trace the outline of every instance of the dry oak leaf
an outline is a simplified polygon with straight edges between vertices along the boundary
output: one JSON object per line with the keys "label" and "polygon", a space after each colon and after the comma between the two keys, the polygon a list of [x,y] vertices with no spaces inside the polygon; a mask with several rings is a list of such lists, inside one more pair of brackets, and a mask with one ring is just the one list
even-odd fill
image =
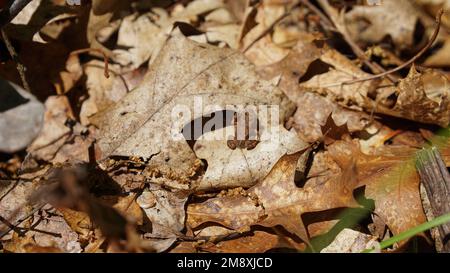
{"label": "dry oak leaf", "polygon": [[243,230],[253,225],[259,225],[269,227],[281,225],[289,232],[296,235],[305,242],[310,238],[300,216],[306,212],[320,211],[340,207],[357,206],[352,194],[355,182],[351,177],[352,172],[345,171],[338,180],[327,181],[323,183],[317,183],[312,187],[299,188],[295,185],[294,177],[299,157],[303,153],[297,153],[290,155],[285,155],[280,159],[263,181],[246,191],[246,195],[212,198],[202,203],[189,205],[187,210],[188,216],[187,224],[194,228],[206,222],[214,222],[236,230]]}
{"label": "dry oak leaf", "polygon": [[393,107],[389,108],[381,106],[379,112],[420,122],[436,124],[446,128],[450,122],[450,80],[443,74],[436,70],[430,69],[420,73],[413,66],[410,70],[408,76],[400,81],[396,89],[397,101]]}
{"label": "dry oak leaf", "polygon": [[[357,144],[343,141],[336,141],[323,153],[319,153],[315,156],[308,180],[303,188],[296,188],[293,179],[294,163],[286,167],[286,156],[277,163],[265,180],[250,189],[242,196],[216,198],[210,199],[203,203],[188,205],[188,225],[195,227],[205,222],[215,222],[227,227],[239,230],[250,225],[257,225],[272,226],[278,224],[282,225],[289,231],[299,235],[302,240],[307,239],[303,225],[300,220],[299,215],[306,212],[321,211],[332,208],[357,206],[352,197],[353,190],[365,185],[366,198],[375,200],[375,212],[387,225],[393,234],[397,234],[423,223],[425,219],[419,193],[419,180],[412,159],[415,150],[402,146],[394,148],[384,149],[382,155],[366,155],[361,153]],[[274,179],[277,175],[283,178]]]}
{"label": "dry oak leaf", "polygon": [[[316,63],[320,72],[300,84],[300,90],[305,91],[316,92],[320,94],[325,95],[332,100],[337,102],[344,107],[360,111],[364,110],[365,107],[370,108],[374,107],[375,102],[370,99],[368,95],[376,91],[378,96],[385,98],[395,92],[394,88],[389,86],[389,82],[385,81],[381,83],[374,80],[370,81],[366,81],[350,84],[339,84],[349,80],[367,77],[371,75],[363,71],[350,60],[339,52],[333,49],[323,50],[322,54],[312,65]],[[376,88],[381,85],[386,87]],[[380,104],[384,102],[381,98]]]}
{"label": "dry oak leaf", "polygon": [[159,8],[154,8],[149,12],[143,15],[133,14],[125,17],[122,22],[119,29],[118,34],[117,47],[127,47],[126,50],[118,48],[113,51],[116,56],[112,57],[122,65],[128,65],[132,68],[137,68],[150,59],[150,63],[153,62],[167,39],[167,35],[172,31],[175,22],[195,23],[198,19],[198,16],[216,10],[224,5],[222,0],[198,0],[190,2],[186,7],[178,4],[170,15],[165,9]]}
{"label": "dry oak leaf", "polygon": [[[257,12],[254,18],[250,17],[246,18],[247,20],[254,19],[256,25],[246,33],[240,35],[244,35],[240,41],[242,50],[246,48],[252,43],[274,22],[284,15],[285,10],[283,6],[271,5],[259,5],[257,8]],[[258,41],[245,52],[246,57],[253,63],[258,66],[268,65],[278,61],[287,55],[289,51],[288,49],[280,47],[273,43],[271,35],[266,35]]]}
{"label": "dry oak leaf", "polygon": [[349,142],[339,141],[328,147],[331,156],[337,161],[345,162],[351,159],[355,160],[355,172],[353,175],[358,181],[358,187],[365,186],[365,194],[366,198],[375,200],[375,209],[374,213],[382,219],[393,233],[395,235],[414,227],[426,221],[422,206],[419,189],[419,177],[415,168],[414,161],[414,153],[416,150],[405,146],[389,147],[379,149],[378,153],[371,155],[367,155],[362,153],[357,142]]}
{"label": "dry oak leaf", "polygon": [[294,46],[290,49],[288,54],[283,58],[277,62],[263,67],[259,67],[259,72],[263,77],[268,79],[273,78],[280,77],[278,85],[287,95],[291,100],[298,94],[298,85],[300,80],[309,69],[313,73],[320,74],[320,71],[317,71],[315,65],[311,65],[314,61],[318,60],[320,57],[327,49],[324,42],[319,34],[313,34],[304,32],[306,33],[301,33],[301,37]]}
{"label": "dry oak leaf", "polygon": [[102,201],[111,206],[118,211],[121,215],[127,219],[128,223],[132,223],[138,225],[143,225],[143,213],[140,206],[136,203],[136,194],[129,194],[125,196],[104,196],[100,197]]}
{"label": "dry oak leaf", "polygon": [[85,245],[83,251],[83,252],[88,253],[102,252],[103,250],[100,249],[101,245],[105,242],[106,238],[102,235],[100,229],[95,227],[88,214],[84,212],[72,210],[67,208],[58,208],[58,211],[63,214],[64,219],[73,231],[77,233],[79,237],[79,242]]}
{"label": "dry oak leaf", "polygon": [[59,213],[61,213],[64,219],[73,231],[79,234],[80,238],[80,241],[84,241],[88,240],[88,239],[95,228],[88,214],[84,212],[74,210],[67,208],[62,207],[57,209]]}
{"label": "dry oak leaf", "polygon": [[[53,211],[49,211],[52,212],[46,215],[46,213],[35,213],[34,218],[34,222],[30,225],[34,228],[25,234],[33,236],[33,237],[39,247],[56,247],[64,252],[73,253],[78,253],[82,250],[80,245],[79,238],[78,234],[73,230],[71,228],[62,216],[58,215],[52,215]],[[38,232],[42,230],[47,232]],[[50,207],[48,204],[46,207]],[[46,216],[41,216],[43,214]]]}
{"label": "dry oak leaf", "polygon": [[32,209],[28,204],[30,194],[35,191],[38,187],[37,183],[28,182],[24,181],[4,180],[0,180],[0,218],[6,220],[5,222],[1,221],[0,224],[0,235],[3,235],[9,231],[9,227],[8,223],[14,225],[18,225],[32,213]]}
{"label": "dry oak leaf", "polygon": [[108,55],[111,55],[111,51],[107,48],[102,45],[101,42],[102,38],[107,39],[102,36],[101,31],[108,27],[110,22],[118,12],[125,10],[130,6],[130,1],[121,1],[115,0],[111,1],[101,0],[93,0],[92,2],[93,8],[89,12],[89,17],[86,32],[86,37],[88,42],[92,48],[96,48],[100,49]]}
{"label": "dry oak leaf", "polygon": [[331,114],[331,112],[327,119],[325,125],[321,126],[322,133],[324,137],[324,142],[327,146],[337,140],[350,137],[350,133],[348,127],[346,123],[343,124],[338,126],[335,122]]}
{"label": "dry oak leaf", "polygon": [[83,69],[80,62],[78,55],[73,54],[68,56],[66,62],[65,66],[65,70],[59,72],[59,76],[60,80],[54,84],[57,94],[65,94],[75,87],[75,86],[82,76],[83,74]]}
{"label": "dry oak leaf", "polygon": [[[384,147],[375,150],[370,154],[361,153],[358,143],[355,139],[353,142],[337,141],[327,147],[327,151],[316,153],[304,188],[309,187],[329,181],[340,179],[341,172],[346,169],[351,169],[350,174],[351,179],[358,180],[354,189],[365,186],[365,198],[374,200],[375,204],[374,214],[387,226],[394,235],[414,227],[424,222],[425,218],[419,192],[419,178],[415,169],[413,158],[417,150],[406,146]],[[307,227],[312,237],[312,223]]]}
{"label": "dry oak leaf", "polygon": [[224,240],[220,242],[216,243],[207,243],[198,247],[200,251],[210,252],[217,253],[263,253],[269,250],[279,248],[287,248],[297,250],[304,250],[306,246],[304,243],[300,243],[293,240],[293,239],[286,236],[266,232],[257,230],[238,238],[230,240]]}
{"label": "dry oak leaf", "polygon": [[167,250],[176,240],[178,236],[184,228],[185,218],[185,204],[189,194],[178,191],[179,192],[171,192],[162,188],[161,186],[154,184],[150,184],[149,189],[143,192],[137,199],[137,203],[144,211],[146,215],[151,222],[151,232],[145,233],[146,242],[145,244],[147,248],[160,252]]}
{"label": "dry oak leaf", "polygon": [[[98,147],[102,158],[114,155],[143,157],[149,159],[148,166],[157,169],[162,173],[181,178],[190,176],[196,164],[197,158],[187,143],[181,132],[185,125],[193,120],[216,112],[218,107],[224,110],[230,105],[275,105],[280,107],[279,119],[281,123],[293,109],[291,104],[281,91],[270,83],[259,78],[252,65],[239,53],[233,50],[196,43],[178,34],[169,39],[139,86],[128,94],[120,101],[92,118],[93,123],[99,127]],[[190,113],[174,116],[172,111],[177,107],[184,109],[189,109]],[[201,101],[200,105],[195,101]]]}
{"label": "dry oak leaf", "polygon": [[17,233],[14,233],[12,239],[3,245],[3,252],[8,253],[60,253],[65,252],[60,249],[54,246],[42,246],[38,245],[32,235],[19,236]]}
{"label": "dry oak leaf", "polygon": [[353,111],[342,107],[330,99],[311,92],[303,92],[299,86],[299,81],[304,81],[311,75],[320,74],[329,68],[319,58],[324,52],[328,50],[325,44],[318,35],[305,33],[285,58],[278,62],[268,66],[260,68],[260,72],[264,78],[273,78],[280,77],[277,86],[281,88],[291,101],[297,104],[297,110],[291,119],[293,127],[301,137],[309,142],[317,141],[323,137],[321,128],[326,122],[329,115],[331,114],[335,124],[341,125],[346,123],[350,132],[363,130],[367,125],[370,119],[369,115],[359,111]]}
{"label": "dry oak leaf", "polygon": [[88,149],[93,140],[91,136],[82,136],[86,129],[78,123],[72,124],[74,117],[70,103],[66,96],[50,96],[45,103],[46,111],[44,115],[44,122],[42,130],[36,139],[31,143],[27,149],[29,155],[24,163],[23,168],[26,168],[32,163],[33,159],[48,161],[54,163],[61,163],[67,161],[89,161]]}
{"label": "dry oak leaf", "polygon": [[414,33],[418,19],[419,21],[419,13],[412,2],[408,0],[384,0],[381,5],[376,5],[354,6],[352,10],[345,14],[345,20],[351,36],[356,41],[362,41],[368,43],[376,43],[382,41],[386,36],[390,36],[397,48],[404,49],[413,46],[414,40]]}
{"label": "dry oak leaf", "polygon": [[[266,66],[278,62],[289,54],[291,47],[295,45],[296,41],[305,39],[305,35],[311,35],[304,32],[305,27],[299,19],[304,17],[303,10],[299,8],[292,9],[286,17],[286,6],[287,2],[279,3],[266,1],[262,4],[257,6],[257,11],[255,16],[251,11],[254,7],[249,8],[249,13],[244,24],[249,24],[249,26],[244,25],[241,34],[242,38],[240,39],[241,49],[245,49],[254,43],[245,53],[246,57],[253,63],[258,66]],[[277,24],[273,28],[273,30],[258,40],[259,36],[263,34],[269,29],[271,25],[282,17],[285,17]],[[250,29],[250,23],[254,26]]]}
{"label": "dry oak leaf", "polygon": [[281,124],[271,130],[261,127],[259,132],[261,136],[260,142],[252,149],[230,149],[227,145],[227,139],[217,140],[211,141],[210,139],[219,139],[214,136],[222,136],[227,129],[216,130],[203,135],[198,139],[193,148],[198,158],[205,159],[208,163],[208,168],[200,181],[196,185],[196,189],[200,190],[213,189],[221,189],[237,187],[250,187],[254,185],[265,177],[280,158],[285,154],[291,154],[303,150],[310,145],[300,139],[295,132],[286,130]]}
{"label": "dry oak leaf", "polygon": [[377,237],[369,235],[356,231],[346,228],[341,231],[336,237],[332,243],[325,248],[320,251],[322,253],[360,253],[365,250],[374,248],[379,254],[380,250],[380,246],[377,241]]}
{"label": "dry oak leaf", "polygon": [[346,125],[350,133],[364,130],[369,123],[370,119],[370,116],[362,112],[345,109],[329,99],[318,94],[307,92],[300,92],[296,97],[295,103],[296,102],[298,107],[292,118],[292,125],[293,127],[301,137],[309,142],[317,141],[323,138],[323,132],[321,128],[324,127],[330,116],[334,124],[340,126]]}
{"label": "dry oak leaf", "polygon": [[[444,127],[448,126],[450,119],[450,106],[449,102],[450,94],[449,87],[449,81],[445,75],[435,70],[430,69],[421,73],[417,72],[413,66],[406,78],[402,79],[396,87],[392,86],[384,79],[381,83],[375,80],[344,84],[339,84],[346,81],[370,76],[370,74],[363,72],[344,56],[333,50],[327,50],[320,58],[321,61],[331,66],[328,72],[316,75],[307,81],[300,84],[300,89],[304,91],[318,92],[337,102],[341,105],[345,107],[357,110],[374,110],[375,112],[425,123],[436,124]],[[395,100],[391,99],[395,96]]]}
{"label": "dry oak leaf", "polygon": [[241,28],[241,25],[236,22],[236,20],[231,13],[226,8],[220,8],[213,11],[205,17],[206,22],[200,27],[200,30],[205,32],[206,39],[210,44],[214,43],[223,42],[227,44],[230,48],[237,49],[239,46],[239,41],[238,41]]}
{"label": "dry oak leaf", "polygon": [[122,73],[119,66],[114,64],[109,66],[110,76],[108,79],[104,75],[104,63],[97,60],[94,60],[84,65],[84,72],[87,77],[86,84],[89,96],[83,103],[80,110],[80,124],[87,126],[89,123],[89,117],[113,104],[118,101],[129,92],[127,91],[134,89],[141,81],[145,74],[145,69],[139,68],[130,72]]}

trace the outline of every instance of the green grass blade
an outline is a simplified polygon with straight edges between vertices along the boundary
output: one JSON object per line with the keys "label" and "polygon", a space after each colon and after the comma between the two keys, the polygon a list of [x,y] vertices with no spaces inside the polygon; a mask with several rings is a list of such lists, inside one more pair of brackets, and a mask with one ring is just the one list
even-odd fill
{"label": "green grass blade", "polygon": [[[386,240],[381,242],[380,245],[381,249],[384,249],[391,246],[396,243],[414,236],[420,233],[430,229],[437,226],[441,225],[445,223],[450,222],[450,213],[447,214],[443,215],[442,215],[428,222],[426,222],[413,228],[401,233]],[[372,249],[367,249],[363,251],[363,253],[367,253],[372,251]]]}

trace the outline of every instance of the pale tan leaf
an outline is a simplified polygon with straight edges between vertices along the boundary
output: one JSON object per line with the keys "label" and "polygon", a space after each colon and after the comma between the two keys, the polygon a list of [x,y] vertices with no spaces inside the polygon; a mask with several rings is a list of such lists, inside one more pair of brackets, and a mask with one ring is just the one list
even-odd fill
{"label": "pale tan leaf", "polygon": [[[279,126],[276,131],[269,131],[263,128],[260,131],[262,141],[258,143],[254,149],[230,149],[227,145],[227,138],[220,138],[226,129],[217,130],[205,134],[199,138],[194,146],[194,151],[199,158],[204,159],[208,162],[208,167],[200,182],[196,185],[196,189],[200,190],[211,189],[221,189],[237,187],[249,187],[254,185],[266,176],[278,160],[285,154],[291,154],[306,149],[309,145],[298,138],[295,132],[286,130],[283,126]],[[220,140],[210,140],[212,139],[222,139]]]}
{"label": "pale tan leaf", "polygon": [[405,49],[413,45],[414,34],[416,23],[419,19],[419,13],[411,1],[405,0],[399,0],[395,1],[387,0],[380,5],[374,5],[354,6],[352,10],[345,15],[346,22],[353,39],[357,41],[363,41],[369,43],[375,43],[380,41],[387,36],[390,36],[397,47],[401,49]]}
{"label": "pale tan leaf", "polygon": [[[210,105],[218,106],[219,110],[226,109],[226,105],[278,105],[280,110],[279,117],[280,123],[284,120],[287,114],[292,111],[292,106],[282,92],[268,82],[260,79],[249,62],[236,51],[218,48],[193,42],[179,35],[175,35],[168,41],[142,82],[136,89],[126,95],[121,101],[97,115],[93,119],[94,123],[100,127],[100,133],[98,139],[98,144],[103,158],[113,155],[150,157],[149,166],[156,169],[165,174],[181,178],[190,176],[197,161],[195,154],[190,148],[181,134],[183,127],[192,120],[218,110],[204,107]],[[173,120],[172,114],[173,108],[181,105],[190,109],[191,115],[182,119]],[[194,109],[195,97],[201,98],[203,112]]]}
{"label": "pale tan leaf", "polygon": [[343,229],[336,237],[332,243],[325,248],[320,251],[322,253],[360,253],[365,250],[374,248],[375,250],[372,252],[380,252],[380,247],[376,237],[372,236],[356,231],[349,229]]}

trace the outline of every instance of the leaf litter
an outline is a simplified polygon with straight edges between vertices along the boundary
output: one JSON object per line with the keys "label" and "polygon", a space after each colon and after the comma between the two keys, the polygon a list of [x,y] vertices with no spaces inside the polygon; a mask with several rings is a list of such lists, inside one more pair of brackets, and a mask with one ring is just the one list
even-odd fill
{"label": "leaf litter", "polygon": [[[6,56],[17,54],[26,68],[24,78],[17,57],[2,59],[0,71],[2,85],[19,100],[0,100],[0,252],[231,252],[254,253],[271,251],[360,252],[426,221],[415,160],[416,151],[431,145],[437,146],[448,168],[450,160],[448,129],[450,118],[450,96],[448,66],[449,16],[445,1],[386,1],[374,6],[362,1],[344,4],[338,1],[251,1],[203,0],[181,1],[94,1],[71,9],[61,0],[45,1],[34,0],[4,28],[9,42],[3,37]],[[389,251],[409,251],[419,238],[430,239],[430,233],[421,233],[418,237],[398,242]],[[341,226],[357,212],[362,214],[351,224]]]}

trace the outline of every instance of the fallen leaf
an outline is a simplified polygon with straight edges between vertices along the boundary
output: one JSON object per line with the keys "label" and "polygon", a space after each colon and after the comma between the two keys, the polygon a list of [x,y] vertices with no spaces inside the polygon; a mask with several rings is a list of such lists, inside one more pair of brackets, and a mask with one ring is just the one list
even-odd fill
{"label": "fallen leaf", "polygon": [[76,162],[89,162],[89,148],[94,140],[92,135],[90,135],[88,129],[75,121],[71,106],[66,96],[50,96],[45,103],[46,109],[43,127],[40,133],[34,141],[28,146],[27,150],[30,156],[24,162],[23,169],[31,168],[36,161],[42,160],[53,163]]}
{"label": "fallen leaf", "polygon": [[417,149],[412,149],[408,147],[402,146],[379,149],[378,154],[370,155],[366,155],[361,152],[357,144],[340,141],[329,147],[330,154],[337,160],[347,160],[354,159],[356,172],[355,177],[358,181],[358,186],[365,186],[365,197],[375,201],[375,213],[382,218],[394,235],[410,229],[426,221],[421,202],[419,188],[419,178],[414,163],[414,153]]}
{"label": "fallen leaf", "polygon": [[52,246],[48,247],[43,247],[38,245],[35,241],[32,235],[23,236],[21,237],[15,233],[12,240],[4,244],[4,248],[5,252],[18,253],[61,253],[62,250]]}
{"label": "fallen leaf", "polygon": [[299,81],[304,81],[312,74],[320,74],[324,71],[328,71],[326,64],[320,62],[320,58],[323,53],[328,50],[320,36],[304,33],[302,37],[291,50],[287,56],[278,62],[262,68],[258,71],[266,78],[279,78],[277,85],[292,101],[296,103],[297,109],[290,121],[291,125],[296,129],[298,134],[304,139],[310,142],[319,141],[323,136],[321,127],[325,125],[327,119],[331,114],[335,124],[347,124],[349,131],[352,132],[361,131],[368,125],[370,117],[363,113],[346,109],[329,99],[311,92],[305,92],[299,85]]}
{"label": "fallen leaf", "polygon": [[189,205],[187,210],[189,226],[196,227],[205,222],[215,222],[227,227],[237,230],[241,230],[253,225],[260,225],[270,227],[281,225],[289,232],[296,235],[304,241],[309,241],[306,229],[302,222],[301,215],[306,212],[319,211],[339,207],[356,205],[351,193],[355,182],[348,176],[352,173],[343,173],[338,181],[329,181],[309,187],[299,188],[294,184],[294,176],[300,154],[286,155],[281,158],[265,179],[239,196],[228,196],[209,199],[202,203]]}
{"label": "fallen leaf", "polygon": [[69,209],[67,208],[58,208],[58,211],[63,215],[64,219],[68,224],[72,230],[78,233],[80,237],[80,241],[84,243],[90,237],[90,233],[94,231],[95,228],[89,217],[86,213]]}
{"label": "fallen leaf", "polygon": [[290,238],[285,236],[270,233],[261,231],[254,231],[247,235],[243,235],[243,236],[236,239],[226,240],[216,243],[206,243],[203,247],[203,245],[198,246],[199,251],[202,251],[216,253],[263,253],[270,250],[279,248],[286,249],[302,250],[305,248],[305,244],[296,242]]}
{"label": "fallen leaf", "polygon": [[[344,107],[360,111],[364,109],[363,107],[374,107],[368,96],[372,90],[376,90],[380,97],[384,98],[395,92],[387,82],[383,82],[387,87],[376,89],[381,83],[373,80],[360,82],[352,84],[340,84],[343,82],[357,78],[364,78],[371,75],[361,70],[350,60],[343,55],[332,49],[324,51],[319,58],[322,66],[325,66],[321,72],[308,79],[300,84],[300,90],[305,91],[317,92],[328,97],[332,100],[337,102]],[[384,101],[379,100],[381,104]]]}
{"label": "fallen leaf", "polygon": [[[311,168],[310,176],[318,178],[308,180],[303,188],[297,188],[293,182],[294,160],[293,155],[282,158],[263,181],[238,196],[212,198],[200,204],[192,204],[188,206],[188,225],[195,227],[206,222],[215,222],[236,230],[252,225],[274,226],[280,224],[307,242],[308,238],[304,227],[298,215],[307,212],[320,211],[340,207],[359,207],[353,199],[352,193],[357,187],[366,186],[366,197],[375,200],[375,213],[383,219],[393,233],[397,234],[423,223],[425,220],[419,194],[419,180],[412,160],[407,161],[413,150],[400,147],[392,151],[385,150],[386,155],[364,155],[359,151],[359,147],[343,141],[338,141],[328,147],[328,151],[323,163]],[[389,153],[399,153],[403,150],[403,156],[396,156]],[[335,164],[334,171],[328,169]],[[319,202],[326,199],[326,203]]]}
{"label": "fallen leaf", "polygon": [[35,154],[36,156],[45,160],[50,160],[54,155],[58,149],[70,135],[70,128],[66,124],[67,119],[73,119],[73,115],[71,107],[67,97],[63,96],[53,96],[48,98],[45,104],[46,111],[44,117],[44,122],[42,130],[38,136],[28,148],[28,151]]}
{"label": "fallen leaf", "polygon": [[88,90],[89,98],[84,101],[80,110],[80,123],[85,126],[90,125],[89,117],[105,109],[121,99],[131,90],[135,88],[142,80],[146,70],[144,69],[137,69],[127,73],[122,73],[119,66],[115,65],[109,65],[110,77],[106,78],[104,75],[103,63],[95,60],[84,65],[84,72],[87,77],[86,82],[86,86]]}
{"label": "fallen leaf", "polygon": [[237,187],[249,187],[254,185],[261,180],[267,175],[278,160],[285,154],[291,154],[306,149],[309,145],[298,138],[297,134],[292,131],[287,131],[282,125],[277,130],[269,131],[262,129],[260,131],[262,141],[259,142],[254,149],[232,149],[227,145],[228,139],[221,137],[227,129],[216,130],[202,135],[196,142],[194,146],[194,151],[197,157],[206,160],[208,164],[208,168],[199,183],[195,183],[195,189],[200,190],[223,189]]}
{"label": "fallen leaf", "polygon": [[334,124],[338,124],[341,126],[347,126],[349,132],[352,133],[366,129],[370,122],[370,116],[360,112],[345,109],[329,99],[313,93],[307,92],[297,94],[296,99],[297,105],[299,106],[291,119],[293,127],[302,138],[310,142],[321,140],[324,135],[322,130],[330,116]]}
{"label": "fallen leaf", "polygon": [[51,1],[33,0],[22,9],[6,28],[12,34],[14,38],[26,41],[31,41],[41,43],[47,43],[40,32],[45,26],[64,16],[73,16],[74,12],[68,7],[64,5],[58,5]]}
{"label": "fallen leaf", "polygon": [[10,225],[14,226],[19,224],[25,219],[32,214],[33,210],[28,204],[30,194],[38,188],[36,183],[28,182],[0,180],[0,191],[1,195],[0,204],[0,214],[1,218],[6,220],[0,222],[0,234],[4,235],[8,233]]}
{"label": "fallen leaf", "polygon": [[26,232],[27,235],[32,235],[36,243],[40,247],[55,247],[66,253],[78,253],[82,251],[77,233],[73,231],[63,218],[59,215],[45,215],[45,211],[43,216],[36,213],[34,216],[35,222],[30,225],[34,228],[31,230]]}
{"label": "fallen leaf", "polygon": [[448,126],[450,122],[450,80],[444,75],[435,70],[427,70],[421,73],[417,72],[414,65],[406,78],[402,79],[398,85],[396,92],[397,99],[395,105],[389,109],[381,108],[379,112],[422,122],[436,124],[444,128]]}
{"label": "fallen leaf", "polygon": [[414,41],[414,33],[418,19],[419,21],[419,14],[412,2],[407,0],[393,1],[388,0],[379,5],[374,5],[354,6],[352,10],[345,14],[345,18],[349,31],[354,41],[362,41],[368,43],[375,43],[379,42],[388,35],[392,39],[396,47],[400,49],[405,49],[412,46]]}
{"label": "fallen leaf", "polygon": [[125,66],[129,66],[134,69],[138,67],[148,60],[152,63],[164,45],[172,29],[175,22],[179,22],[194,23],[197,19],[198,15],[207,13],[215,10],[223,6],[222,0],[197,0],[191,2],[186,6],[170,14],[166,10],[159,8],[154,8],[151,12],[142,15],[134,14],[124,18],[119,29],[117,45],[121,47],[127,47],[127,50],[119,49],[114,50],[114,59]]}
{"label": "fallen leaf", "polygon": [[[187,144],[181,132],[184,126],[192,120],[209,115],[214,112],[226,109],[231,105],[272,105],[279,106],[279,121],[283,121],[292,108],[280,90],[258,77],[252,65],[237,52],[229,49],[220,49],[207,45],[202,45],[191,41],[179,35],[170,38],[140,85],[116,104],[103,112],[93,117],[92,122],[101,128],[98,138],[98,146],[102,154],[102,158],[113,155],[130,156],[136,156],[150,159],[148,165],[158,170],[163,174],[170,174],[175,177],[189,177],[197,161],[194,153]],[[173,121],[173,109],[180,105],[192,112]],[[198,107],[195,97],[203,103],[199,106],[204,110],[202,114]],[[214,105],[215,109],[206,109],[207,105]]]}
{"label": "fallen leaf", "polygon": [[372,236],[356,231],[349,229],[344,229],[338,234],[333,242],[328,246],[320,251],[320,253],[360,253],[365,250],[374,248],[375,250],[372,252],[379,253],[380,251],[380,246],[378,242],[376,237]]}
{"label": "fallen leaf", "polygon": [[[438,148],[446,165],[450,162],[448,130],[443,128],[450,125],[448,53],[450,13],[441,14],[441,8],[449,7],[449,0],[379,1],[220,0],[146,1],[93,0],[88,3],[62,0],[21,0],[4,23],[0,53],[0,75],[5,81],[31,87],[19,98],[0,91],[0,247],[3,252],[84,252],[88,253],[161,252],[195,253],[316,252],[359,252],[423,223],[429,210],[414,164],[417,151],[430,145]],[[40,116],[26,110],[3,121],[4,114],[38,101],[45,103]],[[404,240],[393,245],[393,252],[430,250],[423,243],[410,245]],[[433,44],[422,53],[428,37],[434,38]],[[16,101],[18,107],[8,109],[11,99]],[[419,235],[431,243],[428,231]],[[2,148],[20,142],[12,151]],[[441,18],[438,32],[435,18]],[[3,8],[11,1],[0,1]],[[415,64],[406,64],[413,56]],[[440,243],[432,244],[440,252]]]}
{"label": "fallen leaf", "polygon": [[330,114],[327,119],[325,125],[321,126],[322,133],[325,138],[324,143],[327,145],[333,142],[334,141],[343,139],[344,137],[348,138],[350,137],[350,133],[347,124],[345,123],[341,125],[336,125],[334,119],[333,119],[331,114]]}
{"label": "fallen leaf", "polygon": [[322,74],[316,75],[307,81],[300,84],[300,90],[317,92],[326,96],[345,107],[357,110],[371,110],[380,113],[426,123],[436,124],[445,127],[449,124],[449,116],[448,89],[449,81],[446,76],[434,70],[427,70],[421,73],[417,72],[413,66],[406,78],[402,79],[396,87],[390,86],[385,80],[381,83],[373,80],[346,84],[341,84],[346,81],[360,78],[364,78],[371,75],[362,71],[343,56],[337,52],[331,50],[325,52],[319,59],[333,67],[329,71]]}
{"label": "fallen leaf", "polygon": [[122,197],[117,198],[116,196],[102,196],[100,200],[104,201],[110,205],[120,213],[127,219],[129,223],[132,223],[138,225],[143,225],[143,213],[140,206],[137,203],[135,194],[129,194],[129,195]]}
{"label": "fallen leaf", "polygon": [[101,31],[106,28],[117,13],[129,7],[130,3],[125,1],[121,1],[113,0],[115,1],[94,0],[92,5],[97,8],[89,9],[89,15],[86,30],[85,32],[88,43],[91,45],[91,48],[95,48],[100,50],[108,55],[112,55],[110,50],[101,44],[101,42],[99,39],[99,35],[101,38]]}
{"label": "fallen leaf", "polygon": [[55,84],[55,89],[57,90],[57,94],[65,94],[71,90],[76,84],[80,79],[83,74],[83,73],[79,58],[77,55],[69,55],[69,57],[67,58],[65,70],[60,72],[60,76],[61,82]]}
{"label": "fallen leaf", "polygon": [[[242,39],[240,42],[242,51],[246,49],[245,56],[257,66],[264,66],[273,64],[285,58],[290,52],[290,47],[294,46],[296,41],[304,39],[305,33],[305,27],[297,19],[303,17],[305,12],[301,7],[292,9],[286,16],[286,6],[293,4],[293,1],[288,1],[281,3],[264,1],[262,5],[257,6],[256,11],[254,27],[250,29],[243,29],[244,33],[241,33]],[[261,38],[259,37],[266,32],[275,21],[280,20],[281,17],[285,17],[268,33]],[[249,10],[248,15],[253,15]],[[253,19],[252,16],[246,19]]]}
{"label": "fallen leaf", "polygon": [[187,200],[188,194],[180,192],[172,192],[164,190],[158,185],[150,184],[149,189],[145,191],[137,198],[137,202],[144,211],[150,221],[151,228],[144,236],[150,243],[148,246],[158,252],[164,251],[174,243],[178,236],[184,228],[185,216],[185,211],[184,207]]}

